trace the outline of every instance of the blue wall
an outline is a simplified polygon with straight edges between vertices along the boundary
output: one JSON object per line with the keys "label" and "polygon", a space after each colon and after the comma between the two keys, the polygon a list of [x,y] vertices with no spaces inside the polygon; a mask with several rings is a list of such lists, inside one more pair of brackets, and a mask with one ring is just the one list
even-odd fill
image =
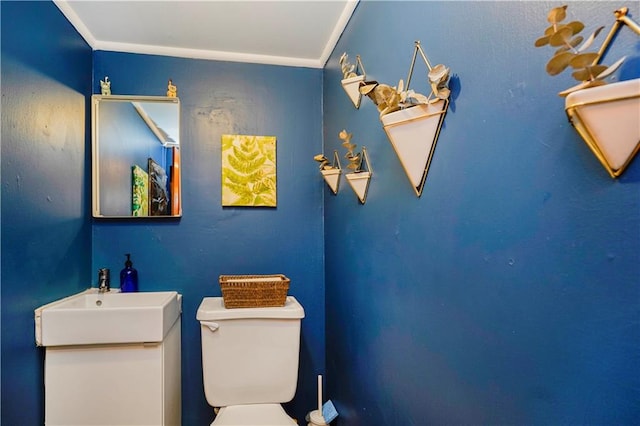
{"label": "blue wall", "polygon": [[[143,222],[95,221],[93,225],[93,254],[92,271],[104,266],[118,272],[123,266],[125,253],[131,253],[134,264],[140,275],[140,291],[175,290],[183,294],[183,420],[186,425],[205,424],[213,419],[212,409],[206,404],[202,384],[200,326],[194,316],[203,297],[220,295],[218,276],[222,274],[258,274],[283,273],[291,279],[290,293],[304,305],[306,316],[302,324],[301,368],[297,396],[287,407],[300,420],[315,404],[315,375],[324,372],[324,296],[322,188],[312,158],[322,147],[321,107],[322,70],[174,58],[98,51],[94,55],[94,91],[98,92],[98,81],[109,75],[113,94],[164,95],[169,77],[178,87],[178,95],[181,101],[181,137],[183,217],[179,220]],[[277,208],[221,208],[221,138],[222,134],[276,135],[277,139]]]}
{"label": "blue wall", "polygon": [[[117,274],[129,251],[139,272],[141,291],[176,290],[183,294],[183,416],[185,425],[210,424],[214,411],[206,404],[202,384],[200,329],[194,315],[203,297],[220,295],[217,279],[220,274],[247,274],[283,273],[292,279],[290,291],[303,304],[307,316],[303,321],[299,383],[295,400],[285,408],[300,420],[315,402],[315,375],[324,372],[324,297],[322,183],[318,181],[312,156],[322,149],[321,109],[322,70],[216,62],[103,52],[94,53],[51,2],[2,2],[2,424],[38,425],[43,423],[43,350],[35,347],[33,332],[33,308],[96,284],[96,268],[108,267]],[[164,95],[169,77],[177,84],[182,104],[182,154],[183,218],[165,221],[103,221],[90,219],[90,133],[89,94],[99,92],[98,80],[109,75],[113,94]],[[277,135],[278,208],[222,208],[220,204],[220,136],[225,133]]]}
{"label": "blue wall", "polygon": [[[612,180],[567,121],[558,92],[574,84],[569,74],[550,78],[544,71],[551,49],[535,49],[533,43],[547,27],[546,12],[560,2],[387,2],[361,1],[325,69],[324,92],[325,153],[331,155],[335,148],[344,153],[337,133],[344,128],[353,133],[352,142],[367,148],[374,172],[366,204],[361,206],[344,180],[336,197],[325,188],[326,295],[328,396],[337,404],[340,425],[512,424],[637,424],[640,414],[640,162],[638,158],[620,179]],[[453,70],[453,98],[421,199],[416,197],[381,126],[375,106],[367,97],[356,111],[341,88],[338,58],[346,51],[352,60],[360,53],[368,78],[393,85],[407,76],[414,40],[420,40],[432,63],[445,63]],[[587,31],[613,23],[613,10],[626,4],[619,2],[569,2],[569,18],[585,21]],[[639,76],[639,37],[624,28],[604,63],[629,55],[623,74]],[[411,87],[426,94],[423,63],[418,63]],[[636,21],[640,16],[637,3],[628,4]]]}
{"label": "blue wall", "polygon": [[91,278],[90,165],[89,137],[90,121],[88,96],[91,92],[91,50],[52,2],[9,2],[1,1],[2,85],[1,175],[2,187],[1,219],[2,223],[1,247],[2,403],[2,425],[38,425],[43,423],[43,351],[35,347],[33,309],[43,304],[86,288]]}
{"label": "blue wall", "polygon": [[[557,3],[529,2],[361,2],[324,71],[102,52],[93,53],[51,2],[2,2],[2,25],[2,304],[2,424],[38,425],[43,423],[42,350],[34,347],[33,308],[95,284],[95,269],[104,266],[119,271],[125,252],[131,252],[144,290],[175,289],[184,295],[183,340],[183,424],[208,424],[213,416],[202,392],[200,341],[195,312],[202,297],[219,295],[218,274],[283,272],[292,278],[291,293],[300,299],[308,316],[303,322],[300,382],[297,397],[287,408],[299,418],[315,404],[315,374],[325,372],[325,345],[328,395],[339,407],[339,425],[505,424],[634,424],[640,416],[640,292],[640,164],[637,159],[620,179],[611,180],[567,122],[557,92],[571,85],[570,76],[548,77],[543,70],[550,52],[532,46],[545,25],[546,12]],[[183,218],[161,222],[91,221],[88,95],[99,92],[97,81],[108,74],[115,94],[163,95],[169,78],[177,83],[183,110]],[[370,78],[393,84],[406,77],[414,41],[419,38],[433,63],[445,62],[454,71],[454,95],[422,198],[416,198],[381,128],[375,108],[367,98],[356,111],[340,87],[339,54],[361,55]],[[278,209],[224,209],[220,207],[220,135],[224,133],[275,134],[278,138]],[[368,148],[374,172],[367,203],[361,206],[345,181],[338,196],[330,195],[310,157],[323,150],[341,149],[337,135],[343,127],[354,133],[353,142]],[[570,17],[585,21],[588,28],[611,23],[611,12],[623,2],[570,3]],[[631,55],[620,75],[637,76],[638,38],[624,29],[606,62]]]}

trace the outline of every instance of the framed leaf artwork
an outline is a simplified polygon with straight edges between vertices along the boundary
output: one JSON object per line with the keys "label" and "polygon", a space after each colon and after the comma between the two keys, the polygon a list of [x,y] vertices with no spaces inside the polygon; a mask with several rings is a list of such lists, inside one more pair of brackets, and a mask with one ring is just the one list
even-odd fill
{"label": "framed leaf artwork", "polygon": [[222,135],[221,145],[222,149],[222,206],[272,207],[276,207],[277,203],[276,170],[276,136],[226,135]]}

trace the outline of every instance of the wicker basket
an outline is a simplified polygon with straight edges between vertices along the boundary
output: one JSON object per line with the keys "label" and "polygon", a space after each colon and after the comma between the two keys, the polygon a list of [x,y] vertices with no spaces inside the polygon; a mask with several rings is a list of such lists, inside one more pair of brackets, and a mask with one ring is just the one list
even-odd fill
{"label": "wicker basket", "polygon": [[224,302],[225,308],[271,307],[279,307],[284,306],[289,286],[290,280],[286,276],[279,274],[274,275],[220,275],[219,280],[220,286]]}

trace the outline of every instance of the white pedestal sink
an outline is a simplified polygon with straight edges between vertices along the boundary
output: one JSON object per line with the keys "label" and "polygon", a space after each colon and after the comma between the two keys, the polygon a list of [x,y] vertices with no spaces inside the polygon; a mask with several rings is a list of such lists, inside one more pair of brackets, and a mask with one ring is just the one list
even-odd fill
{"label": "white pedestal sink", "polygon": [[181,295],[175,292],[98,293],[96,289],[89,289],[83,292],[43,306],[35,310],[36,344],[45,347],[45,425],[179,425],[181,421]]}

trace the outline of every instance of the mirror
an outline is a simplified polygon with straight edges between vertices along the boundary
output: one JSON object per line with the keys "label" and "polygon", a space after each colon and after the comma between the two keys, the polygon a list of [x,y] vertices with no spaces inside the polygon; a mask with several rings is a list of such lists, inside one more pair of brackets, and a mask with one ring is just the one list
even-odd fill
{"label": "mirror", "polygon": [[180,104],[178,98],[147,96],[92,95],[92,192],[93,218],[145,218],[178,217],[182,215],[181,201],[180,156]]}

